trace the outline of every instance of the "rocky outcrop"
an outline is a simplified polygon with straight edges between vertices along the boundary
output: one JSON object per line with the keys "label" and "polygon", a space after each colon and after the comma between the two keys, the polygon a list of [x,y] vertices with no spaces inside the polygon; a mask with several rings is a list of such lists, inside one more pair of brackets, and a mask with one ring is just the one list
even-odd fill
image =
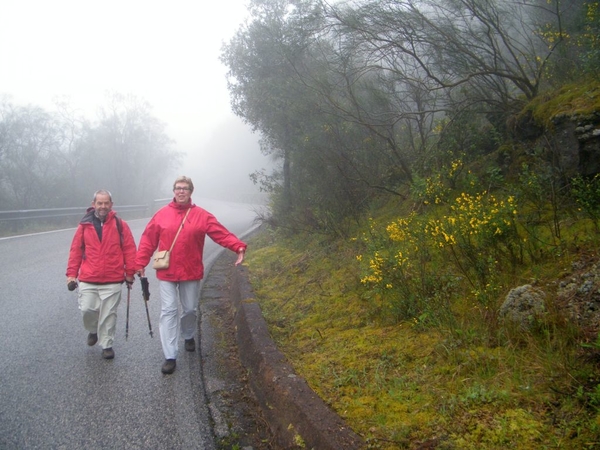
{"label": "rocky outcrop", "polygon": [[600,330],[600,262],[596,256],[586,256],[573,263],[571,272],[558,282],[556,301],[558,307],[564,312],[567,319],[578,327],[584,336],[589,340],[595,341]]}
{"label": "rocky outcrop", "polygon": [[548,313],[548,304],[555,315],[554,320],[558,317],[574,326],[578,330],[581,340],[594,343],[598,338],[600,330],[600,259],[595,255],[584,255],[571,265],[571,270],[560,279],[542,288],[527,284],[511,290],[499,310],[499,316],[503,323],[515,326],[523,331],[527,331],[537,323],[543,323]]}
{"label": "rocky outcrop", "polygon": [[551,121],[551,125],[546,129],[535,122],[531,112],[527,111],[523,114],[510,125],[513,135],[517,139],[524,142],[530,142],[532,147],[536,148],[545,149],[548,159],[552,161],[568,179],[579,174],[588,177],[600,173],[600,111],[589,115],[576,115],[560,114],[555,116]]}
{"label": "rocky outcrop", "polygon": [[502,320],[518,327],[523,330],[526,330],[542,319],[546,312],[545,300],[545,296],[544,292],[528,284],[512,289],[507,296],[499,311],[499,315]]}
{"label": "rocky outcrop", "polygon": [[588,122],[584,122],[577,126],[574,131],[579,144],[579,171],[582,175],[589,176],[600,173],[600,112],[594,115],[594,119]]}
{"label": "rocky outcrop", "polygon": [[556,155],[558,164],[562,172],[569,177],[579,174],[586,176],[592,176],[600,173],[600,114],[595,114],[588,116],[572,116],[562,115],[556,116],[553,120],[554,129],[546,132],[538,144],[549,146],[552,153]]}

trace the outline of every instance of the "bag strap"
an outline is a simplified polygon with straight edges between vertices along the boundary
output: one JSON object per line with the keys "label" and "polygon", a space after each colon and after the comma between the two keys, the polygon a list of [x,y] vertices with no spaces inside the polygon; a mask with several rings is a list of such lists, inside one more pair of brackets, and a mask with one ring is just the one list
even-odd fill
{"label": "bag strap", "polygon": [[[123,232],[122,223],[121,219],[117,216],[115,215],[116,226],[119,234],[120,242],[120,246],[122,250],[123,248]],[[82,232],[82,242],[81,247],[83,251],[85,248],[85,243],[84,238]]]}
{"label": "bag strap", "polygon": [[180,232],[183,227],[185,221],[188,215],[191,210],[191,208],[189,208],[186,213],[182,221],[175,237],[173,241],[170,250],[169,248],[169,253],[171,252],[174,246]]}
{"label": "bag strap", "polygon": [[123,229],[121,219],[115,215],[117,229],[118,229],[120,240],[120,244],[122,250],[123,248]]}

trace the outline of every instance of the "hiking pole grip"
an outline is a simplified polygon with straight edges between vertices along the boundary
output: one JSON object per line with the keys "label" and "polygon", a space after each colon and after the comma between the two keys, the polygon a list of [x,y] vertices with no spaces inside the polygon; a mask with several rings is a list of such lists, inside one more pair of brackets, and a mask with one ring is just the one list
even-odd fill
{"label": "hiking pole grip", "polygon": [[142,290],[143,297],[145,301],[149,301],[150,296],[149,287],[149,283],[147,277],[143,276],[143,278],[141,275],[140,279]]}
{"label": "hiking pole grip", "polygon": [[149,287],[149,283],[147,277],[140,277],[141,284],[143,297],[146,311],[147,318],[149,329],[149,333],[152,338],[153,334],[151,325],[149,312],[147,303],[149,300],[150,296]]}

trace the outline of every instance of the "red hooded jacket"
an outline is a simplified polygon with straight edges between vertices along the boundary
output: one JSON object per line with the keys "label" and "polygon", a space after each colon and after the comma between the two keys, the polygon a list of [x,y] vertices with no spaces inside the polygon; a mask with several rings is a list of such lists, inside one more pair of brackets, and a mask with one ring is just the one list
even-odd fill
{"label": "red hooded jacket", "polygon": [[170,255],[169,269],[160,269],[155,272],[158,279],[171,282],[198,280],[202,279],[204,274],[203,257],[203,252],[206,234],[218,244],[236,253],[241,249],[245,249],[247,245],[229,231],[209,212],[193,204],[190,199],[189,204],[181,205],[173,201],[156,212],[147,225],[141,238],[136,259],[138,269],[146,267],[155,251],[169,250],[187,210],[191,209]]}
{"label": "red hooded jacket", "polygon": [[93,223],[94,208],[89,208],[86,214],[81,220],[73,238],[70,250],[66,274],[67,277],[77,277],[79,281],[91,283],[120,283],[124,281],[126,276],[134,277],[135,271],[135,265],[136,247],[134,239],[128,224],[122,220],[122,241],[117,225],[116,213],[112,210],[108,213],[102,229],[102,241],[100,241]]}

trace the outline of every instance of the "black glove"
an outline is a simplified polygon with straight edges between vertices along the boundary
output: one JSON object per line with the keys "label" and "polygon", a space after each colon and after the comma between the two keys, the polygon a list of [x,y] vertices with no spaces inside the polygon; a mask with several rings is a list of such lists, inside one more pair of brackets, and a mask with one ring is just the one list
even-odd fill
{"label": "black glove", "polygon": [[147,277],[140,277],[141,284],[143,297],[145,301],[149,301],[150,297],[149,287],[149,283]]}
{"label": "black glove", "polygon": [[73,291],[77,288],[78,284],[76,281],[70,281],[68,284],[68,289],[69,291]]}

